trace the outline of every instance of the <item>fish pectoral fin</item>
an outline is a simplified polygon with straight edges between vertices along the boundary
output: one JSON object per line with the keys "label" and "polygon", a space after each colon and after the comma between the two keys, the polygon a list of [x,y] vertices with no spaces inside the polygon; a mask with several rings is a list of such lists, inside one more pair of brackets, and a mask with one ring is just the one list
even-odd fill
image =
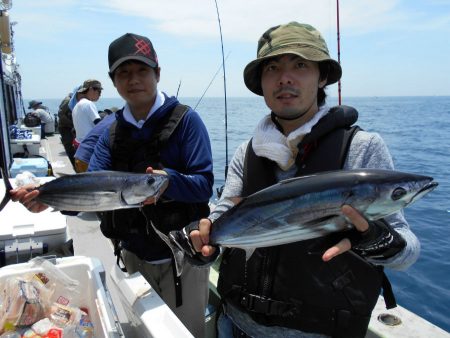
{"label": "fish pectoral fin", "polygon": [[306,226],[313,226],[326,224],[330,223],[334,223],[338,218],[343,218],[339,215],[330,215],[326,216],[310,220],[303,223]]}
{"label": "fish pectoral fin", "polygon": [[248,261],[251,257],[253,254],[256,248],[247,248],[245,249],[246,257],[246,261]]}

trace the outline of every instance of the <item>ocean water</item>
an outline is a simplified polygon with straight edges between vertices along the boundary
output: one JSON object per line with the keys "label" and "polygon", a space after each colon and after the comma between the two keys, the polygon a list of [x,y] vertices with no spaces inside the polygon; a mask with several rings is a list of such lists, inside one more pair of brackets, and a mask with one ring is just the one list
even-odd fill
{"label": "ocean water", "polygon": [[[437,189],[415,204],[405,210],[405,215],[412,229],[420,240],[422,248],[419,260],[406,271],[388,271],[398,303],[436,325],[450,332],[450,243],[450,140],[450,97],[365,97],[363,98],[343,98],[343,104],[354,106],[359,112],[358,125],[366,130],[379,132],[391,151],[397,170],[432,176],[439,184]],[[208,129],[213,149],[215,180],[215,188],[224,184],[224,169],[239,144],[250,137],[257,123],[268,111],[262,98],[253,98],[228,98],[227,103],[227,135],[225,131],[225,102],[223,98],[203,98],[197,108]],[[97,105],[99,109],[122,106],[122,100],[101,98]],[[60,100],[42,100],[52,111],[56,112]],[[180,101],[193,107],[197,106],[198,98],[181,98]],[[337,103],[337,98],[328,98],[329,106]]]}

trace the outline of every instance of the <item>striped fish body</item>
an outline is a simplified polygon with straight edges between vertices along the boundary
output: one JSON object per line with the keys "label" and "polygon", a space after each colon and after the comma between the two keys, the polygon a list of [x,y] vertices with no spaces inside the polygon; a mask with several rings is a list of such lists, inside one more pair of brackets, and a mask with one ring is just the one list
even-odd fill
{"label": "striped fish body", "polygon": [[137,207],[148,198],[153,197],[157,199],[168,185],[168,178],[166,175],[154,174],[140,174],[124,172],[110,171],[102,171],[98,172],[90,172],[60,177],[44,184],[38,188],[39,192],[37,200],[58,210],[91,212],[92,211],[104,211]]}
{"label": "striped fish body", "polygon": [[400,210],[421,198],[437,186],[431,177],[389,170],[369,169],[359,169],[361,170],[333,171],[282,181],[245,198],[237,205],[225,213],[214,222],[210,235],[210,244],[220,246],[241,248],[251,253],[255,248],[279,245],[324,236],[331,233],[352,228],[340,211],[343,205],[350,205],[359,211],[368,221],[383,218]]}

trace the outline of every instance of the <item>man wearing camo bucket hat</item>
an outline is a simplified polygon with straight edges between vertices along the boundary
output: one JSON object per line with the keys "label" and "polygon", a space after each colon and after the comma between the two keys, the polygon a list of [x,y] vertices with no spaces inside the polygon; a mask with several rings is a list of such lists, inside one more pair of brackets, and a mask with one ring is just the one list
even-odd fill
{"label": "man wearing camo bucket hat", "polygon": [[[288,244],[257,249],[247,261],[244,250],[226,249],[221,263],[218,287],[224,305],[218,321],[218,337],[365,337],[371,314],[383,286],[386,305],[395,306],[395,299],[383,274],[383,267],[405,269],[417,260],[419,253],[419,243],[403,216],[398,213],[381,220],[369,222],[350,206],[344,206],[340,210],[355,229],[325,237]],[[376,133],[370,133],[353,126],[357,119],[356,109],[347,106],[327,107],[325,101],[325,87],[338,81],[342,73],[339,63],[330,57],[326,43],[319,32],[310,25],[292,22],[271,28],[264,33],[258,43],[257,58],[246,66],[244,73],[245,84],[254,93],[262,96],[271,112],[260,121],[251,139],[238,148],[230,164],[224,191],[218,204],[208,218],[199,221],[199,230],[190,231],[190,239],[195,249],[207,257],[215,257],[216,248],[209,245],[209,231],[219,217],[242,198],[283,179],[331,170],[366,168],[394,169],[391,156],[381,137]]]}

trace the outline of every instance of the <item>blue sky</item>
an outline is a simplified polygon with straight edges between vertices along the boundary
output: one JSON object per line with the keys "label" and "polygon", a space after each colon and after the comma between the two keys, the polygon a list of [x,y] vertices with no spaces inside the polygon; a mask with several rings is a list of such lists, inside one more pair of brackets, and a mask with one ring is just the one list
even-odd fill
{"label": "blue sky", "polygon": [[[109,43],[127,31],[148,36],[155,46],[162,70],[160,88],[169,94],[175,94],[181,80],[180,97],[200,97],[221,65],[222,59],[219,30],[214,0],[15,0],[9,13],[11,20],[17,22],[14,26],[15,53],[22,79],[23,96],[30,99],[61,98],[87,78],[98,78],[105,88],[103,97],[112,98],[118,96],[107,74],[107,51]],[[343,69],[342,96],[391,96],[450,95],[450,0],[340,0],[341,62]],[[242,72],[246,64],[255,58],[257,38],[269,27],[294,20],[311,24],[320,30],[327,41],[332,56],[337,60],[336,23],[336,0],[271,0],[218,0],[226,59],[227,96],[254,96],[243,84]],[[220,71],[205,96],[223,96],[223,77]],[[327,89],[329,96],[337,96],[337,84]]]}

